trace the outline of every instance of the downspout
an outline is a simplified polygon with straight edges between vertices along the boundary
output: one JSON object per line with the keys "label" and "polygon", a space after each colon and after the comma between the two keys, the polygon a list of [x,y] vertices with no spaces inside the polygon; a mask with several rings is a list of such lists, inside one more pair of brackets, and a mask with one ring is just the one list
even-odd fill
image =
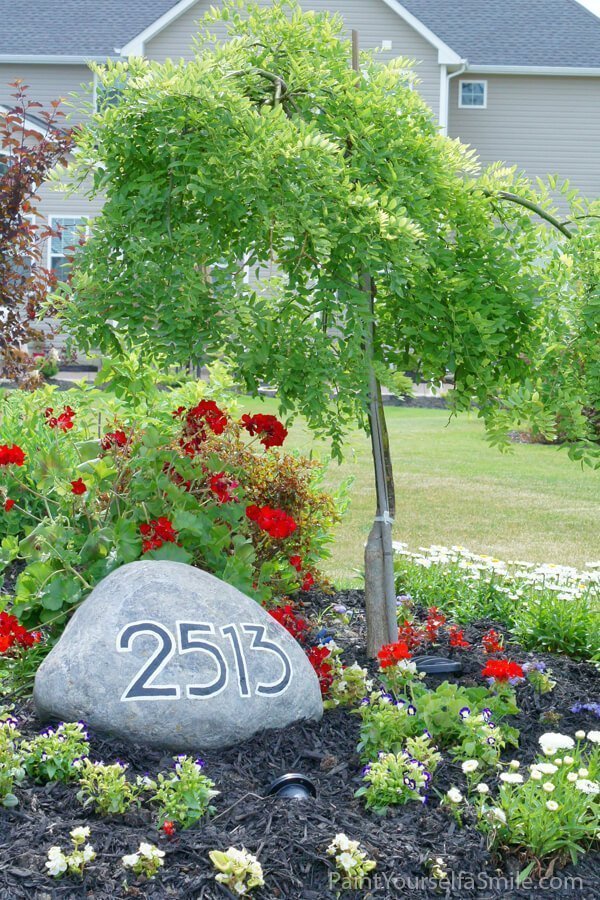
{"label": "downspout", "polygon": [[441,64],[440,83],[440,108],[439,121],[440,131],[445,137],[448,133],[449,119],[449,108],[450,80],[463,74],[469,68],[469,63],[467,59],[462,59],[459,69],[454,72],[448,73],[446,64]]}

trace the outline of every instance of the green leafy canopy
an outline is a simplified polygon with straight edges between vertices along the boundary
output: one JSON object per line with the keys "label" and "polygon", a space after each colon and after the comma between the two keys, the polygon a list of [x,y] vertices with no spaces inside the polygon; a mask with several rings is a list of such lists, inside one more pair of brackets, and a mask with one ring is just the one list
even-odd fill
{"label": "green leafy canopy", "polygon": [[138,350],[157,363],[213,359],[225,351],[248,389],[255,392],[261,380],[277,385],[282,412],[301,411],[315,430],[331,435],[337,453],[347,424],[363,420],[367,402],[366,338],[372,315],[368,298],[359,287],[359,273],[369,272],[375,281],[375,361],[438,384],[449,370],[457,383],[452,402],[458,410],[475,403],[491,422],[500,393],[526,381],[537,335],[540,227],[524,207],[505,206],[499,219],[496,197],[500,188],[532,195],[532,188],[511,170],[495,167],[479,179],[473,152],[440,134],[429,109],[416,91],[411,63],[401,58],[383,66],[371,53],[362,54],[360,75],[350,68],[350,50],[341,17],[302,11],[297,5],[274,2],[268,8],[230,2],[206,15],[193,61],[164,64],[138,59],[97,69],[106,90],[122,88],[121,104],[103,108],[79,134],[72,175],[75,185],[93,174],[93,192],[106,196],[106,204],[77,260],[70,288],[65,288],[60,304],[68,329],[83,348]]}

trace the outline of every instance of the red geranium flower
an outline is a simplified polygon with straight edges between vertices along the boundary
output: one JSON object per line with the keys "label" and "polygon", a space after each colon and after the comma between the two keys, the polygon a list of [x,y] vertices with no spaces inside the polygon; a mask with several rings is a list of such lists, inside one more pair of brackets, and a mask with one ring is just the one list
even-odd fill
{"label": "red geranium flower", "polygon": [[519,664],[506,660],[489,660],[482,671],[482,677],[488,678],[498,682],[507,682],[516,679],[522,679],[525,673]]}
{"label": "red geranium flower", "polygon": [[441,626],[445,624],[446,618],[438,609],[437,607],[431,607],[428,611],[428,615],[425,624],[425,632],[429,640],[433,643],[438,642],[438,633]]}
{"label": "red geranium flower", "polygon": [[482,636],[482,644],[485,653],[489,654],[502,653],[504,648],[503,647],[501,635],[493,629],[490,629],[487,633]]}
{"label": "red geranium flower", "polygon": [[76,495],[83,495],[87,491],[87,487],[82,478],[81,477],[78,479],[70,482],[71,486],[71,492]]}
{"label": "red geranium flower", "polygon": [[314,576],[310,573],[306,573],[302,582],[301,589],[304,591],[309,591],[314,585],[315,581]]}
{"label": "red geranium flower", "polygon": [[145,553],[151,550],[158,549],[165,543],[177,543],[178,534],[173,527],[171,522],[165,517],[159,517],[158,519],[145,523],[140,524],[139,529],[141,534],[144,539],[142,545],[142,552]]}
{"label": "red geranium flower", "polygon": [[464,638],[464,630],[453,624],[449,629],[448,633],[450,646],[454,648],[469,649],[472,645]]}
{"label": "red geranium flower", "polygon": [[202,400],[194,407],[186,411],[180,408],[172,414],[183,417],[185,414],[185,422],[183,436],[179,442],[186,455],[193,457],[198,453],[207,437],[207,428],[217,435],[221,435],[229,423],[226,415],[213,400]]}
{"label": "red geranium flower", "polygon": [[7,513],[8,512],[12,509],[15,504],[15,502],[13,499],[7,498],[4,503],[4,509]]}
{"label": "red geranium flower", "polygon": [[427,638],[423,627],[405,620],[398,630],[398,641],[406,643],[411,651],[420,646]]}
{"label": "red geranium flower", "polygon": [[174,822],[169,820],[165,820],[162,826],[163,831],[167,837],[173,837],[176,832],[176,827]]}
{"label": "red geranium flower", "polygon": [[298,555],[294,555],[289,558],[289,563],[297,572],[301,572],[302,568],[302,558]]}
{"label": "red geranium flower", "polygon": [[73,428],[73,419],[75,415],[75,411],[71,407],[67,405],[59,415],[55,417],[53,408],[49,407],[45,410],[45,415],[48,426],[52,428],[56,428],[64,432]]}
{"label": "red geranium flower", "polygon": [[25,454],[23,450],[15,444],[11,448],[7,445],[0,445],[0,465],[4,466],[12,464],[20,467],[24,464]]}
{"label": "red geranium flower", "polygon": [[261,530],[265,531],[274,539],[284,539],[288,537],[297,529],[297,525],[293,518],[282,510],[270,508],[268,505],[261,507],[254,504],[247,507],[246,512],[247,518],[256,523]]}
{"label": "red geranium flower", "polygon": [[40,632],[29,632],[21,625],[16,617],[4,612],[0,612],[0,652],[4,653],[16,645],[26,648],[29,648],[41,640],[41,636]]}
{"label": "red geranium flower", "polygon": [[318,678],[321,690],[322,696],[326,696],[333,682],[333,670],[331,664],[327,662],[330,652],[327,647],[312,647],[307,653],[308,659],[316,673]]}
{"label": "red geranium flower", "polygon": [[118,447],[121,448],[126,446],[128,441],[126,433],[121,430],[115,430],[117,431],[107,433],[101,440],[101,446],[103,450],[107,451],[114,447]]}
{"label": "red geranium flower", "polygon": [[281,446],[284,442],[288,432],[281,422],[273,415],[263,414],[258,413],[252,416],[246,414],[242,416],[241,423],[243,428],[246,429],[251,436],[258,435],[262,435],[260,442],[266,448],[277,446]]}
{"label": "red geranium flower", "polygon": [[411,654],[409,650],[408,645],[404,642],[396,642],[396,643],[385,645],[379,651],[378,656],[380,667],[383,669],[390,667],[403,660],[407,660],[411,658]]}
{"label": "red geranium flower", "polygon": [[234,501],[238,499],[230,492],[239,486],[239,482],[234,480],[224,472],[213,474],[209,480],[209,486],[211,491],[217,496],[219,503],[224,503]]}
{"label": "red geranium flower", "polygon": [[308,631],[308,624],[305,619],[297,614],[292,606],[288,604],[284,607],[280,607],[269,610],[269,614],[277,621],[297,640],[302,641],[306,632]]}

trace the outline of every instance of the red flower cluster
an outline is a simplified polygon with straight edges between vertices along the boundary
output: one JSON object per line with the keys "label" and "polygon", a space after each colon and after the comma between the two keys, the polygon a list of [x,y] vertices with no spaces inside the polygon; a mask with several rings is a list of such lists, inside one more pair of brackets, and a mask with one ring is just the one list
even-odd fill
{"label": "red flower cluster", "polygon": [[182,406],[173,412],[174,417],[185,417],[185,423],[180,445],[186,455],[193,457],[198,453],[207,437],[207,428],[217,435],[221,435],[229,423],[226,415],[213,400],[201,400],[198,405],[186,411]]}
{"label": "red flower cluster", "polygon": [[25,456],[24,451],[16,445],[10,447],[7,445],[0,445],[0,466],[4,466],[12,464],[20,467],[24,464]]}
{"label": "red flower cluster", "polygon": [[75,411],[71,407],[67,405],[59,415],[55,417],[53,408],[48,407],[45,411],[46,422],[50,428],[57,428],[64,432],[73,428],[73,419],[75,415]]}
{"label": "red flower cluster", "polygon": [[292,567],[299,573],[301,572],[302,568],[302,558],[298,555],[294,555],[289,558],[289,562]]}
{"label": "red flower cluster", "polygon": [[13,499],[7,498],[4,503],[4,509],[7,513],[8,512],[12,509],[15,504],[15,502]]}
{"label": "red flower cluster", "polygon": [[297,525],[293,518],[282,510],[269,507],[268,505],[260,507],[256,505],[251,505],[246,508],[246,515],[249,520],[255,522],[261,530],[265,531],[274,539],[284,539],[288,537],[297,529]]}
{"label": "red flower cluster", "polygon": [[4,653],[16,645],[27,648],[31,647],[41,639],[41,632],[29,632],[21,625],[16,617],[4,612],[0,612],[0,653]]}
{"label": "red flower cluster", "polygon": [[513,679],[520,679],[524,677],[523,669],[516,663],[506,660],[489,660],[482,671],[482,677],[489,678],[499,682],[507,682]]}
{"label": "red flower cluster", "polygon": [[428,615],[425,624],[425,632],[429,641],[433,643],[437,642],[439,637],[439,629],[446,623],[446,617],[439,611],[437,607],[431,607],[428,611]]}
{"label": "red flower cluster", "polygon": [[252,416],[246,414],[242,416],[241,423],[243,428],[246,429],[251,436],[258,435],[262,435],[260,442],[266,448],[277,446],[281,446],[284,442],[288,432],[283,425],[275,416],[262,414],[259,413]]}
{"label": "red flower cluster", "polygon": [[83,495],[87,491],[87,487],[82,478],[81,477],[78,479],[70,482],[71,484],[71,492],[75,495]]}
{"label": "red flower cluster", "polygon": [[471,644],[464,638],[464,630],[453,624],[448,630],[449,641],[450,647],[461,649],[471,649]]}
{"label": "red flower cluster", "polygon": [[283,607],[279,607],[269,610],[269,614],[277,621],[298,641],[303,641],[309,626],[305,619],[295,613],[294,608],[289,604]]}
{"label": "red flower cluster", "polygon": [[502,653],[504,648],[503,647],[502,640],[500,634],[493,629],[490,629],[482,638],[482,645],[485,653],[490,654]]}
{"label": "red flower cluster", "polygon": [[396,643],[385,645],[379,651],[378,656],[380,668],[384,669],[390,667],[403,660],[407,660],[411,658],[411,654],[408,645],[404,642],[396,642]]}
{"label": "red flower cluster", "polygon": [[230,477],[224,471],[213,475],[209,480],[209,485],[210,489],[217,497],[219,503],[225,503],[238,500],[237,498],[230,492],[239,486],[239,482]]}
{"label": "red flower cluster", "polygon": [[173,837],[176,832],[176,827],[174,822],[170,820],[165,820],[162,826],[162,830],[167,837]]}
{"label": "red flower cluster", "polygon": [[326,696],[333,682],[333,670],[331,665],[327,660],[331,651],[326,647],[312,647],[307,653],[308,659],[316,673],[318,678],[321,690],[322,696]]}
{"label": "red flower cluster", "polygon": [[415,625],[407,620],[398,628],[398,641],[405,643],[411,651],[417,648],[428,639],[422,626]]}
{"label": "red flower cluster", "polygon": [[171,522],[165,517],[161,517],[155,520],[142,524],[138,527],[143,538],[142,552],[145,553],[151,550],[158,549],[165,543],[176,543],[178,534],[174,529]]}
{"label": "red flower cluster", "polygon": [[[314,586],[315,582],[314,576],[310,572],[306,572],[303,576],[301,587],[302,591],[309,591]],[[290,565],[300,574],[302,574],[303,565],[302,558],[298,555],[294,555],[289,558]]]}
{"label": "red flower cluster", "polygon": [[101,446],[104,451],[108,451],[114,447],[121,448],[126,447],[128,440],[126,433],[121,430],[115,430],[117,431],[107,433],[101,440]]}
{"label": "red flower cluster", "polygon": [[304,577],[300,588],[304,591],[309,591],[314,586],[315,580],[313,575],[309,572],[304,575]]}

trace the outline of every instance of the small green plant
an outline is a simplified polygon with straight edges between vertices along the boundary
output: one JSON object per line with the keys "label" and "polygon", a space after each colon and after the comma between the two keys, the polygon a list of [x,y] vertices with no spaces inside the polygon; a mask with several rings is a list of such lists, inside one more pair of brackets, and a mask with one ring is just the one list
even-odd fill
{"label": "small green plant", "polygon": [[366,877],[376,866],[376,862],[368,857],[365,851],[360,850],[360,845],[358,841],[351,840],[343,833],[338,833],[327,848],[327,854],[333,857],[337,870],[334,883],[343,890],[360,890]]}
{"label": "small green plant", "polygon": [[164,864],[164,859],[165,853],[154,845],[146,842],[141,842],[136,853],[123,856],[121,861],[124,868],[132,870],[136,876],[143,876],[148,879],[153,878]]}
{"label": "small green plant", "polygon": [[243,848],[240,850],[234,847],[229,847],[227,851],[220,851],[214,850],[209,852],[209,856],[218,873],[215,878],[218,882],[224,885],[236,896],[245,896],[253,889],[264,885],[263,871],[260,863],[256,857]]}
{"label": "small green plant", "polygon": [[[547,734],[542,744],[543,753],[529,768],[528,777],[516,772],[502,774],[499,792],[493,806],[483,802],[478,811],[479,827],[488,834],[493,847],[505,848],[516,847],[527,852],[532,861],[523,874],[527,874],[542,862],[573,860],[574,864],[579,856],[591,848],[597,838],[597,826],[600,819],[600,753],[598,746],[586,747],[581,737],[575,741],[567,735]],[[566,750],[567,754],[559,755],[559,750]]]}
{"label": "small green plant", "polygon": [[376,760],[363,767],[363,784],[355,793],[355,797],[363,797],[367,809],[371,809],[378,814],[385,814],[389,806],[403,804],[415,800],[423,801],[433,775],[421,761],[413,758],[406,750],[396,754],[380,752]]}
{"label": "small green plant", "polygon": [[91,807],[96,813],[103,815],[124,814],[137,801],[143,788],[141,784],[135,784],[127,780],[126,773],[127,765],[119,761],[108,765],[101,762],[94,762],[89,759],[83,759],[74,763],[79,770],[79,778],[80,788],[77,794],[77,798],[84,807]]}
{"label": "small green plant", "polygon": [[368,671],[356,662],[349,666],[344,666],[341,661],[341,650],[331,642],[327,646],[330,652],[326,663],[331,666],[331,672],[332,682],[323,705],[327,709],[356,706],[364,697],[370,693],[373,687],[373,683],[369,676]]}
{"label": "small green plant", "polygon": [[20,733],[18,729],[18,722],[14,717],[5,715],[0,720],[0,801],[4,807],[10,808],[18,805],[18,799],[14,793],[14,787],[22,782],[25,776],[25,771],[23,766],[21,754],[18,748]]}
{"label": "small green plant", "polygon": [[49,727],[29,741],[24,741],[21,745],[25,770],[30,777],[39,782],[61,781],[66,782],[74,780],[78,777],[78,769],[73,763],[89,755],[89,745],[84,723],[77,723],[61,723],[55,728]]}
{"label": "small green plant", "polygon": [[195,760],[185,755],[175,757],[174,771],[167,774],[159,774],[156,781],[154,794],[151,801],[158,807],[158,824],[160,828],[165,820],[172,821],[184,829],[194,826],[203,816],[214,813],[214,807],[210,801],[220,793],[214,787],[214,782],[203,774],[204,762],[199,759]]}
{"label": "small green plant", "polygon": [[527,679],[534,689],[541,695],[549,693],[553,690],[556,685],[556,681],[552,677],[552,670],[547,668],[543,662],[538,661],[523,664],[523,669],[526,674]]}
{"label": "small green plant", "polygon": [[48,858],[45,866],[49,874],[56,878],[60,878],[64,874],[83,876],[84,870],[87,864],[95,859],[96,854],[92,845],[85,842],[90,835],[90,827],[79,827],[72,830],[70,834],[72,841],[73,849],[70,853],[66,853],[58,846],[51,847],[48,852]]}

